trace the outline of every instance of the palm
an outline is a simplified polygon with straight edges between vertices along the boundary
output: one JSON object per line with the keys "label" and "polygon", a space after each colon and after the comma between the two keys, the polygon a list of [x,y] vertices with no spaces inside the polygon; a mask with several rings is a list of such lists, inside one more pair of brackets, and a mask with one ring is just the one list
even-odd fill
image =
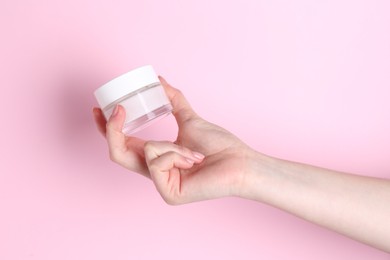
{"label": "palm", "polygon": [[[242,170],[244,162],[240,153],[244,152],[244,144],[232,134],[222,128],[212,124],[202,119],[198,118],[186,122],[181,126],[176,143],[186,147],[194,151],[198,151],[207,156],[202,163],[194,166],[187,170],[172,169],[170,173],[174,177],[169,185],[180,187],[180,194],[171,194],[171,196],[181,196],[180,200],[186,201],[189,197],[191,201],[226,196],[231,194],[230,184],[236,180],[237,173]],[[169,190],[178,190],[171,188]]]}

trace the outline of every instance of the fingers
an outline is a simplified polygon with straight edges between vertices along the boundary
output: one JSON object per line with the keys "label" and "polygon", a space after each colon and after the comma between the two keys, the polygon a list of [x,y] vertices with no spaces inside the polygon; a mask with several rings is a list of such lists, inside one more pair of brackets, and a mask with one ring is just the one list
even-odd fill
{"label": "fingers", "polygon": [[122,132],[123,125],[125,120],[125,111],[123,107],[119,105],[114,110],[109,120],[106,121],[100,108],[94,108],[93,111],[95,121],[100,132],[106,137],[109,149],[110,160],[130,170],[141,174],[150,179],[150,175],[144,157],[144,140],[134,137],[128,136],[126,137]]}
{"label": "fingers", "polygon": [[159,179],[161,184],[161,180],[168,179],[165,177],[167,177],[165,173],[169,172],[172,168],[184,169],[188,169],[192,167],[194,165],[195,161],[184,156],[178,153],[172,151],[165,153],[151,161],[152,162],[148,165],[152,175],[157,182]]}
{"label": "fingers", "polygon": [[189,160],[183,156],[174,152],[168,152],[157,158],[153,162],[149,167],[150,174],[153,181],[157,190],[166,203],[172,205],[180,204],[183,199],[181,188],[181,175],[180,170],[189,169],[193,166],[194,162]]}
{"label": "fingers", "polygon": [[159,76],[160,81],[164,88],[171,103],[173,107],[173,114],[175,117],[179,125],[190,119],[198,117],[196,113],[195,113],[186,99],[180,90],[177,89],[172,87],[163,77]]}
{"label": "fingers", "polygon": [[182,156],[188,160],[188,161],[192,161],[195,163],[199,163],[203,160],[204,156],[203,154],[196,152],[193,151],[185,147],[177,145],[171,142],[165,141],[166,142],[149,141],[145,143],[144,149],[146,161],[148,165],[151,165],[152,161],[160,157],[164,154],[171,152],[173,152]]}
{"label": "fingers", "polygon": [[202,154],[192,151],[189,149],[170,142],[155,142],[151,141],[146,143],[145,144],[144,149],[146,161],[152,179],[161,195],[168,204],[176,204],[179,200],[181,184],[181,176],[180,170],[189,169],[195,164],[203,162],[204,157]]}
{"label": "fingers", "polygon": [[126,144],[125,136],[122,131],[125,119],[125,110],[121,105],[117,105],[113,111],[111,116],[106,125],[106,138],[108,143],[110,156],[111,160],[120,163],[122,162],[124,158],[122,158],[127,149]]}
{"label": "fingers", "polygon": [[95,122],[99,132],[104,136],[106,135],[106,123],[107,123],[105,118],[104,117],[102,110],[100,108],[94,107],[93,110],[93,114]]}

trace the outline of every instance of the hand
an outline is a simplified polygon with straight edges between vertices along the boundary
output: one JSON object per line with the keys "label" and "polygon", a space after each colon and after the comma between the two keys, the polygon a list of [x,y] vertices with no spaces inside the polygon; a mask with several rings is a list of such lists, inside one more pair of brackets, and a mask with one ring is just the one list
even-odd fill
{"label": "hand", "polygon": [[178,136],[175,142],[146,141],[133,137],[127,137],[121,132],[125,117],[125,111],[122,106],[117,107],[107,124],[100,109],[93,109],[98,129],[106,135],[111,159],[132,171],[140,173],[152,179],[157,189],[168,204],[179,204],[233,195],[266,203],[307,220],[383,250],[390,253],[390,226],[388,222],[390,215],[390,181],[381,179],[342,173],[313,166],[291,162],[267,156],[253,150],[229,132],[220,127],[205,121],[194,112],[180,91],[168,85],[164,79],[160,78],[173,107],[173,112],[179,128]]}
{"label": "hand", "polygon": [[93,112],[98,129],[106,136],[111,160],[132,171],[140,173],[152,179],[157,189],[168,204],[179,204],[227,196],[238,195],[243,176],[248,166],[249,157],[255,152],[232,134],[220,127],[206,121],[197,115],[193,110],[181,92],[168,84],[161,76],[160,80],[173,106],[173,112],[179,128],[177,140],[173,142],[161,141],[146,141],[133,137],[124,135],[121,131],[125,120],[125,109],[118,105],[111,118],[106,122],[100,109],[94,108]]}

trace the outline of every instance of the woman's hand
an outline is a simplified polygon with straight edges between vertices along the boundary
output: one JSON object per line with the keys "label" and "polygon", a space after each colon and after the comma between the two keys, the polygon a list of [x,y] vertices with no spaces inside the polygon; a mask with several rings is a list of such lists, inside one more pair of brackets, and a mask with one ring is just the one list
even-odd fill
{"label": "woman's hand", "polygon": [[100,109],[93,109],[99,130],[106,135],[112,160],[129,169],[150,177],[166,202],[170,204],[179,204],[233,195],[266,203],[314,223],[336,231],[347,236],[390,253],[390,206],[390,181],[388,180],[342,173],[335,171],[273,158],[254,151],[229,132],[200,118],[192,109],[180,91],[171,87],[161,78],[162,83],[173,105],[173,112],[179,127],[178,137],[175,142],[144,141],[134,137],[125,137],[121,131],[125,117],[125,110],[119,106],[106,124]]}
{"label": "woman's hand", "polygon": [[179,128],[178,136],[176,142],[160,141],[145,141],[135,137],[126,136],[121,132],[125,118],[125,111],[123,107],[117,106],[110,119],[106,122],[100,109],[94,108],[94,116],[99,130],[106,136],[111,160],[132,171],[140,173],[152,179],[157,189],[165,201],[170,204],[179,204],[227,196],[238,195],[242,180],[248,165],[249,159],[256,153],[232,134],[220,127],[206,121],[196,114],[180,91],[170,86],[161,76],[160,80],[173,106],[173,112]]}

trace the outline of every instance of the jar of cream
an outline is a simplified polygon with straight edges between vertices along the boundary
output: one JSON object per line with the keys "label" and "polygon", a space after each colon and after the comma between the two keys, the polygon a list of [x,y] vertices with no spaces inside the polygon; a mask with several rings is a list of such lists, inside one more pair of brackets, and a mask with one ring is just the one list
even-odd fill
{"label": "jar of cream", "polygon": [[160,118],[171,113],[172,107],[168,98],[152,66],[147,65],[128,72],[108,82],[96,90],[94,93],[99,105],[101,108],[106,119],[108,120],[117,104],[122,105],[126,111],[126,118],[122,132],[126,135],[129,135],[144,128],[152,123],[155,119]]}

